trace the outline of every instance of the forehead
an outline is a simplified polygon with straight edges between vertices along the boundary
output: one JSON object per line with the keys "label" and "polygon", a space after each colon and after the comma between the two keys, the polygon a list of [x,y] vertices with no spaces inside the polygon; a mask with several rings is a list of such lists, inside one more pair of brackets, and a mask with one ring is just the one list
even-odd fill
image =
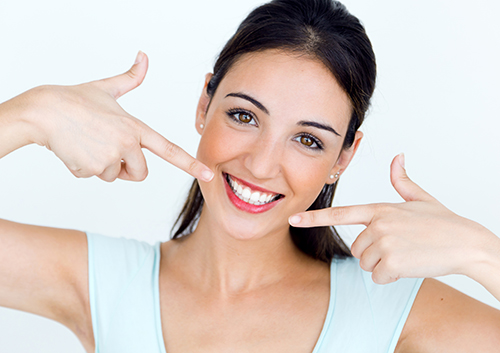
{"label": "forehead", "polygon": [[318,117],[334,123],[340,130],[345,131],[351,115],[351,106],[348,96],[338,84],[334,76],[324,64],[310,57],[272,50],[243,55],[231,68],[219,85],[216,95],[220,92],[219,98],[225,97],[228,93],[235,92],[245,93],[258,100],[268,109],[271,115],[292,115],[298,120],[305,118]]}

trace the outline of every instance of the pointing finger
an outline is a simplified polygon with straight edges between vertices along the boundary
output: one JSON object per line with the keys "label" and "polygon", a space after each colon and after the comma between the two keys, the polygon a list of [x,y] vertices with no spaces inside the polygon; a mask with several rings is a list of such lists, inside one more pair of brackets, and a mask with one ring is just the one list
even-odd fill
{"label": "pointing finger", "polygon": [[212,180],[214,173],[209,168],[199,161],[194,158],[178,146],[172,143],[155,131],[144,125],[145,127],[141,133],[141,146],[148,149],[153,153],[198,179],[208,182]]}
{"label": "pointing finger", "polygon": [[357,206],[333,207],[311,211],[304,212],[294,215],[289,218],[289,222],[292,226],[299,227],[311,227],[324,226],[345,225],[362,224],[366,226],[371,223],[374,215],[373,205],[355,205]]}

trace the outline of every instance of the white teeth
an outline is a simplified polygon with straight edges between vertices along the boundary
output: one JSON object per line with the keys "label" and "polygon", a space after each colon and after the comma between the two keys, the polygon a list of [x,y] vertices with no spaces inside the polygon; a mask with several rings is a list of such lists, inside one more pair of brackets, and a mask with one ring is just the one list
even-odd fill
{"label": "white teeth", "polygon": [[256,192],[252,193],[250,198],[250,202],[255,204],[258,200],[259,202],[260,194],[261,196],[260,192]]}
{"label": "white teeth", "polygon": [[241,186],[234,180],[228,175],[229,183],[233,191],[237,197],[246,202],[251,204],[258,205],[262,205],[269,202],[276,195],[257,191],[253,192],[250,188]]}
{"label": "white teeth", "polygon": [[251,196],[251,190],[248,188],[244,188],[243,191],[242,196],[244,201],[247,202],[248,202]]}

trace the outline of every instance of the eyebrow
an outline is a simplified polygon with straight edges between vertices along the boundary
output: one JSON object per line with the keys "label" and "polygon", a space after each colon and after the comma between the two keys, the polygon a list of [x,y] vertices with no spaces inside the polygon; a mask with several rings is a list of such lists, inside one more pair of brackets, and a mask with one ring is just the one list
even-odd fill
{"label": "eyebrow", "polygon": [[228,97],[236,97],[244,99],[250,102],[256,106],[258,108],[268,115],[269,115],[269,112],[265,106],[255,99],[245,94],[241,93],[230,93],[226,95],[226,99]]}
{"label": "eyebrow", "polygon": [[300,121],[296,124],[302,126],[308,126],[313,127],[331,132],[340,137],[342,136],[334,130],[331,126],[312,121]]}
{"label": "eyebrow", "polygon": [[[231,93],[227,94],[225,98],[230,97],[235,97],[245,99],[253,104],[268,115],[270,114],[266,107],[261,103],[255,99],[251,97],[246,94],[237,92],[239,93]],[[297,125],[302,126],[306,126],[313,127],[331,132],[340,137],[342,136],[334,130],[331,126],[324,124],[312,121],[306,121],[302,120],[297,123]]]}

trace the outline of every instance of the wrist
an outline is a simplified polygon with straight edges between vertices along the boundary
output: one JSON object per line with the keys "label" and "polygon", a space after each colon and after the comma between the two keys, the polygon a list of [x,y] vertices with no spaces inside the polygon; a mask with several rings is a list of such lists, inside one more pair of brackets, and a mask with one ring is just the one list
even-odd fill
{"label": "wrist", "polygon": [[488,277],[494,276],[494,273],[500,271],[500,239],[493,233],[484,227],[478,224],[481,229],[479,233],[474,237],[477,241],[476,245],[471,251],[471,260],[465,269],[461,273],[484,285],[484,281],[488,281]]}
{"label": "wrist", "polygon": [[24,140],[28,142],[26,144],[36,143],[41,146],[45,146],[46,144],[45,123],[50,115],[46,108],[51,105],[52,94],[50,86],[38,86],[24,93],[22,99],[19,103],[20,107],[20,112],[17,121],[18,125],[24,136]]}
{"label": "wrist", "polygon": [[0,105],[0,158],[19,148],[32,143],[31,134],[29,131],[32,130],[26,119],[28,115],[27,112],[25,98],[22,94]]}

